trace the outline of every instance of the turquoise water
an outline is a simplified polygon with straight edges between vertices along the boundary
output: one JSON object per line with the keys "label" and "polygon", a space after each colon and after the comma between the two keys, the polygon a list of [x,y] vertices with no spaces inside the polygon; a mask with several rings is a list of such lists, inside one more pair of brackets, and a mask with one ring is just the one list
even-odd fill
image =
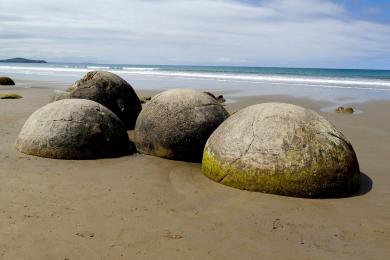
{"label": "turquoise water", "polygon": [[0,74],[12,76],[18,79],[58,82],[61,86],[69,84],[78,79],[87,72],[93,70],[108,70],[121,76],[130,82],[135,88],[150,89],[164,89],[176,87],[187,87],[201,89],[227,91],[241,95],[283,94],[288,95],[308,96],[320,99],[334,99],[347,97],[354,100],[390,99],[390,70],[325,69],[313,68],[276,68],[254,67],[177,66],[149,65],[105,64],[93,64],[89,63],[79,64],[63,63],[29,64],[0,63]]}
{"label": "turquoise water", "polygon": [[253,67],[207,66],[181,66],[159,65],[137,65],[113,64],[71,63],[57,63],[35,64],[0,63],[0,72],[2,67],[17,68],[23,67],[40,68],[63,68],[65,72],[68,69],[98,69],[115,70],[154,71],[177,72],[203,73],[251,75],[266,75],[314,77],[337,78],[346,78],[369,79],[390,81],[390,70],[372,70],[350,69],[333,69],[311,68],[284,68],[262,67]]}
{"label": "turquoise water", "polygon": [[[314,77],[358,78],[388,80],[390,81],[390,70],[367,70],[345,69],[332,69],[310,68],[282,68],[260,67],[226,67],[198,66],[144,66],[147,68],[158,68],[159,70],[176,72],[181,71],[189,72],[212,73],[238,74],[261,75],[297,76]],[[115,69],[116,65],[109,65],[111,67]],[[130,67],[125,65],[121,65],[121,67]],[[129,66],[132,67],[140,67],[138,66]]]}

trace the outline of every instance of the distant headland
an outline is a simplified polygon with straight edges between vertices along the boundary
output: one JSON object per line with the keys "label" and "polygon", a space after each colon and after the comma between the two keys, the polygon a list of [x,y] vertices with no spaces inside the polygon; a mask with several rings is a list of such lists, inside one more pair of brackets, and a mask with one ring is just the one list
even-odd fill
{"label": "distant headland", "polygon": [[0,60],[0,62],[7,63],[47,63],[46,61],[42,60],[34,60],[22,58],[12,58],[10,59]]}

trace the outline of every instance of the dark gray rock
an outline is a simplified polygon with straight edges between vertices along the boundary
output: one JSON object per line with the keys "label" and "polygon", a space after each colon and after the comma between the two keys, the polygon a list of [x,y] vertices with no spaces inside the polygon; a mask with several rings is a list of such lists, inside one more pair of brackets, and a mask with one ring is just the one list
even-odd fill
{"label": "dark gray rock", "polygon": [[7,86],[15,85],[15,83],[11,78],[7,77],[0,77],[0,85],[9,85]]}
{"label": "dark gray rock", "polygon": [[222,124],[208,139],[203,156],[202,169],[203,174],[215,181],[239,189],[284,195],[302,197],[335,196],[352,193],[358,190],[360,173],[357,158],[351,144],[342,133],[324,118],[313,111],[294,105],[278,103],[265,103],[245,108],[234,114]]}
{"label": "dark gray rock", "polygon": [[206,141],[211,134],[228,116],[226,110],[213,98],[205,93],[186,89],[175,89],[161,93],[153,98],[147,103],[137,119],[135,130],[135,141],[137,149],[143,153],[166,158],[190,161],[200,161]]}
{"label": "dark gray rock", "polygon": [[130,148],[130,144],[125,126],[118,117],[105,107],[93,101],[81,99],[63,99],[49,104],[35,111],[28,119],[24,125],[16,141],[16,147],[20,152],[32,155],[43,157],[61,159],[90,159],[122,156],[129,153]]}
{"label": "dark gray rock", "polygon": [[137,118],[142,108],[139,98],[130,84],[120,77],[112,73],[103,71],[93,71],[87,73],[82,79],[74,83],[75,84],[69,88],[71,89],[70,96],[72,98],[77,98],[93,100],[103,105],[109,109],[121,119],[128,129],[133,129]]}

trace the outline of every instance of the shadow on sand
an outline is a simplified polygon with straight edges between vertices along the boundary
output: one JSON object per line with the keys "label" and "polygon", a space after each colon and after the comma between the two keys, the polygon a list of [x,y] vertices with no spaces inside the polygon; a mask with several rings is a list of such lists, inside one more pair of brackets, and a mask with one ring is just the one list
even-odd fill
{"label": "shadow on sand", "polygon": [[361,196],[366,194],[370,192],[373,186],[373,182],[371,178],[364,173],[362,172],[361,171],[359,181],[360,179],[360,187],[358,191],[352,194],[348,193],[349,194],[344,194],[326,195],[314,197],[311,199],[338,199],[354,197]]}
{"label": "shadow on sand", "polygon": [[351,195],[350,197],[360,196],[364,195],[368,193],[372,190],[373,185],[373,181],[372,180],[369,176],[364,173],[361,172],[360,179],[360,187],[359,191]]}

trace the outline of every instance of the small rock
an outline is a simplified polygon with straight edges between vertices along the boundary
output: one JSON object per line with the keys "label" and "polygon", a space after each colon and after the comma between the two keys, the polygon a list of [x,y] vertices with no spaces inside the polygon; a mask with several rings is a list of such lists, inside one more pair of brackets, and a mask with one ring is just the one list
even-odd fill
{"label": "small rock", "polygon": [[335,111],[338,113],[343,113],[352,114],[354,113],[354,109],[351,107],[345,107],[342,106],[338,107]]}
{"label": "small rock", "polygon": [[146,103],[146,102],[151,100],[153,98],[150,96],[143,96],[145,97],[141,97],[140,100],[142,104]]}
{"label": "small rock", "polygon": [[11,78],[7,77],[0,77],[0,85],[9,85],[7,86],[15,85],[15,83]]}

